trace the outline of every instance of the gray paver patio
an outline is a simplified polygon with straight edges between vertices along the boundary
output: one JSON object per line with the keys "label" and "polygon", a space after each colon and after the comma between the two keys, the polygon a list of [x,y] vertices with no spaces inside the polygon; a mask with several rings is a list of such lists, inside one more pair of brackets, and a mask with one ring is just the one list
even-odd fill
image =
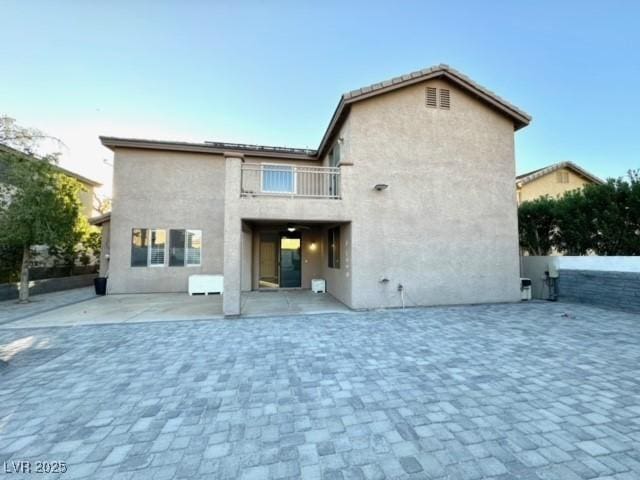
{"label": "gray paver patio", "polygon": [[69,471],[60,478],[245,478],[249,479],[278,478],[402,478],[501,479],[640,478],[640,316],[575,305],[535,303],[284,317],[0,330],[0,413],[0,460],[66,461]]}

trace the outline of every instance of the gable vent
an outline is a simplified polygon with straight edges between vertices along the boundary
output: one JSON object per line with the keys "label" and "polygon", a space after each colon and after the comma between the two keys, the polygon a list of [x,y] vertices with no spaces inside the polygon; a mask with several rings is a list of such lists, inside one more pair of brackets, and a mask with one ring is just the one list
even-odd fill
{"label": "gable vent", "polygon": [[426,87],[426,106],[429,107],[436,108],[437,106],[437,93],[436,88],[432,87]]}
{"label": "gable vent", "polygon": [[443,109],[450,109],[450,90],[448,89],[441,89],[439,90],[440,104],[440,108]]}

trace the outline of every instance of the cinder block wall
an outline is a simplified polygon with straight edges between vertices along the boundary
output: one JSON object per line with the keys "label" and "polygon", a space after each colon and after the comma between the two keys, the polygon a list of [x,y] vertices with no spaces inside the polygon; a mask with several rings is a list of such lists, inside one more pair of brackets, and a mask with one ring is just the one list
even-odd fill
{"label": "cinder block wall", "polygon": [[640,313],[640,272],[626,272],[561,269],[560,272],[558,288],[560,301],[564,301],[582,303]]}

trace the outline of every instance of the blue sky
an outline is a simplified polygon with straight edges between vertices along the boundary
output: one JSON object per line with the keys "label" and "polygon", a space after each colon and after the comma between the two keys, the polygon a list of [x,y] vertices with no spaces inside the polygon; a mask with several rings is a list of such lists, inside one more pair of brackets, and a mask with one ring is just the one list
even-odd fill
{"label": "blue sky", "polygon": [[533,115],[532,125],[516,133],[516,156],[518,173],[568,159],[603,177],[624,175],[629,168],[640,168],[640,137],[636,118],[640,108],[640,2],[551,2],[464,2],[230,1],[127,1],[101,2],[1,0],[3,40],[0,44],[0,112],[61,138],[64,143],[62,165],[102,181],[110,188],[110,167],[102,162],[113,155],[99,144],[98,134],[198,141],[216,140],[316,148],[342,92],[438,63],[448,63]]}

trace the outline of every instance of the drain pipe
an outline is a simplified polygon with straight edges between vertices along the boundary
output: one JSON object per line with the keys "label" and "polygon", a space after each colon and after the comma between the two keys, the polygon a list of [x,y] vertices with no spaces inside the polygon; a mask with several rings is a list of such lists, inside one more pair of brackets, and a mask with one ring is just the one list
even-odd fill
{"label": "drain pipe", "polygon": [[404,292],[404,288],[402,284],[398,284],[397,290],[400,292],[401,300],[402,304],[402,308],[404,311],[405,307]]}

